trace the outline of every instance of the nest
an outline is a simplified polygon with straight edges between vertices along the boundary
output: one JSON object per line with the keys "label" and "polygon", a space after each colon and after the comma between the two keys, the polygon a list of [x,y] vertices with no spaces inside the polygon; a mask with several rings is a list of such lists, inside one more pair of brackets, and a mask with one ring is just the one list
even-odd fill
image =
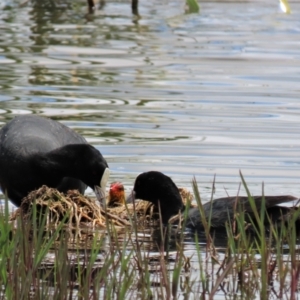
{"label": "nest", "polygon": [[[118,227],[124,228],[131,225],[131,219],[135,220],[136,225],[148,225],[156,219],[157,211],[153,205],[147,201],[138,201],[114,207],[103,208],[99,205],[97,200],[82,195],[76,190],[71,190],[64,194],[55,189],[44,186],[32,192],[26,197],[22,201],[21,207],[16,210],[11,216],[11,221],[15,221],[19,215],[26,221],[32,220],[35,213],[35,219],[41,219],[41,217],[46,217],[46,225],[55,227],[63,220],[65,224],[74,229],[78,229],[84,227],[103,229],[112,224]],[[193,197],[191,193],[185,189],[179,189],[184,202],[192,201]]]}

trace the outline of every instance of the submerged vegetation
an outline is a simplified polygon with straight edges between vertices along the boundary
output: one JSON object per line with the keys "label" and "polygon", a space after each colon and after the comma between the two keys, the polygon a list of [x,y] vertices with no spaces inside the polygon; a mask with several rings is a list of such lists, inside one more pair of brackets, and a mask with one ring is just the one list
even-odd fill
{"label": "submerged vegetation", "polygon": [[[236,212],[234,221],[226,226],[223,231],[212,231],[208,220],[203,220],[205,231],[197,234],[184,230],[184,220],[181,226],[157,226],[139,227],[138,216],[133,212],[128,220],[129,226],[120,227],[106,217],[106,225],[102,227],[85,226],[83,234],[77,235],[75,227],[65,226],[71,218],[69,212],[56,221],[56,225],[50,231],[47,222],[48,211],[39,215],[37,203],[32,203],[31,218],[24,218],[22,214],[15,215],[15,221],[11,223],[7,202],[0,217],[0,299],[88,299],[127,299],[131,296],[135,299],[210,299],[217,297],[232,299],[250,299],[259,297],[263,299],[296,299],[298,295],[300,268],[296,222],[298,211],[287,221],[283,220],[280,226],[264,227],[265,208],[255,212],[255,223],[246,223],[244,214],[240,211]],[[196,182],[193,181],[194,195],[201,211],[201,201]],[[250,202],[251,196],[244,182]]]}

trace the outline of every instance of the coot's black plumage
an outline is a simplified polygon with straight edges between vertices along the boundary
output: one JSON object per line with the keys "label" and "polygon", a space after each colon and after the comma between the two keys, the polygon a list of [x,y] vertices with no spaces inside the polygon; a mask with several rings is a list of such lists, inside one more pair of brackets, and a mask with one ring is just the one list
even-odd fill
{"label": "coot's black plumage", "polygon": [[[33,115],[20,115],[13,119],[0,129],[0,185],[2,190],[15,205],[20,206],[22,199],[31,191],[38,188],[43,185],[56,188],[63,193],[70,189],[77,189],[83,194],[87,186],[95,189],[95,186],[99,186],[103,176],[108,171],[108,164],[98,150],[92,146],[80,135],[66,126],[53,120]],[[101,185],[102,191],[105,187]],[[101,183],[105,185],[106,181]]]}
{"label": "coot's black plumage", "polygon": [[[177,187],[170,177],[167,176],[160,172],[155,171],[151,171],[140,174],[136,179],[133,190],[133,192],[135,199],[142,199],[151,202],[156,206],[160,205],[162,221],[165,225],[171,217],[186,209],[183,203]],[[247,213],[250,217],[254,215],[248,197],[226,197],[217,199],[216,199],[203,205],[204,213],[207,220],[210,219],[212,228],[217,228],[224,227],[227,221],[233,219],[236,205],[237,211],[240,208]],[[273,209],[279,204],[299,199],[292,196],[264,196],[266,210],[273,215],[277,214],[279,217],[281,213]],[[191,208],[188,213],[188,217],[186,226],[193,229],[200,230],[204,229],[201,220],[200,213],[198,208]],[[253,198],[258,212],[263,204],[262,197],[258,196]],[[287,208],[281,208],[286,213],[290,210]]]}

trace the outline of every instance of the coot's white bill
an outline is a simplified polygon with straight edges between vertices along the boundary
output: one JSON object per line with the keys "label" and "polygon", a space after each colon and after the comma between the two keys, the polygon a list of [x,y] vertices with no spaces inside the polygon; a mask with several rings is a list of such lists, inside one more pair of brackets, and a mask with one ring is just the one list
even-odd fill
{"label": "coot's white bill", "polygon": [[109,168],[106,168],[104,172],[100,182],[100,186],[94,186],[94,190],[96,197],[102,206],[104,207],[106,203],[106,186],[110,175],[110,171]]}

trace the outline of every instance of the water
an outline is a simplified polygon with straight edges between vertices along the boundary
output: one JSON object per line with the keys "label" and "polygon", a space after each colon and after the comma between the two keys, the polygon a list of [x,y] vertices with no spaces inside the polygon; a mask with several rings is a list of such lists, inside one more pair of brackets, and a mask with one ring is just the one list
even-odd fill
{"label": "water", "polygon": [[88,14],[85,1],[29,1],[20,6],[18,1],[0,1],[0,126],[16,115],[33,113],[53,118],[73,128],[84,136],[104,154],[112,171],[111,181],[121,180],[129,193],[135,178],[140,172],[156,169],[170,175],[178,185],[191,189],[191,179],[196,176],[204,200],[210,199],[213,179],[216,174],[216,187],[215,196],[237,195],[240,183],[239,170],[241,170],[253,194],[261,194],[263,181],[266,194],[286,194],[299,195],[300,137],[300,84],[300,2],[290,2],[292,14],[286,15],[279,11],[277,1],[202,2],[200,14],[186,14],[183,1],[176,0],[154,1],[140,1],[139,11],[142,19],[137,20],[131,13],[129,3],[109,1],[105,7],[92,14]]}
{"label": "water", "polygon": [[96,11],[94,15],[87,14],[86,2],[47,2],[31,1],[20,7],[17,1],[1,2],[0,73],[1,96],[0,109],[2,125],[16,114],[34,113],[54,118],[79,131],[106,156],[112,171],[112,180],[122,180],[129,191],[137,174],[144,171],[156,169],[172,176],[178,185],[190,188],[192,176],[196,176],[204,198],[209,198],[213,177],[216,173],[216,196],[223,196],[225,188],[232,196],[237,193],[240,180],[239,169],[243,171],[252,193],[261,193],[261,185],[264,180],[266,193],[283,194],[298,194],[299,138],[299,42],[298,38],[300,27],[298,3],[292,3],[292,14],[286,15],[280,12],[276,1],[242,2],[201,2],[201,14],[184,14],[184,3],[177,1],[140,3],[141,19],[137,21],[131,14],[128,3],[110,2],[101,10]]}

